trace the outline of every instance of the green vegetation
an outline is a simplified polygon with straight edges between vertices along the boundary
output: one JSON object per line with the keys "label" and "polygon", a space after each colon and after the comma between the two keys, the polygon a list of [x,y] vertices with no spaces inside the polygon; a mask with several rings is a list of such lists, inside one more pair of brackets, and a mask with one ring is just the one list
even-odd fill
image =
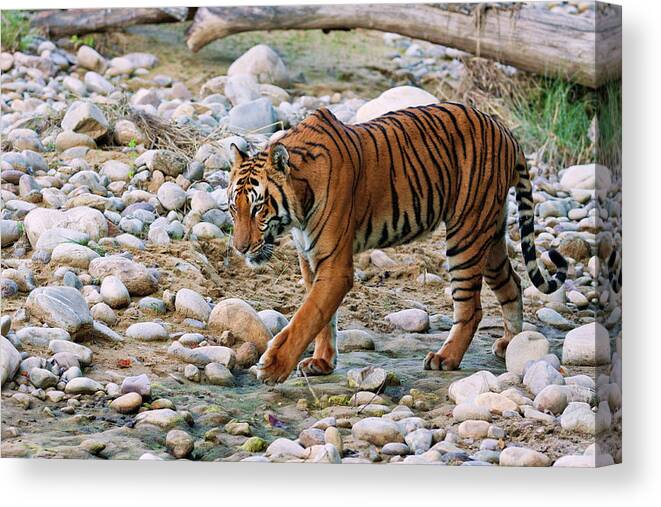
{"label": "green vegetation", "polygon": [[528,153],[540,150],[542,160],[557,167],[565,167],[572,164],[594,162],[594,146],[589,134],[593,118],[598,112],[596,92],[560,79],[542,78],[530,80],[531,86],[513,95],[511,107],[515,134]]}
{"label": "green vegetation", "polygon": [[95,38],[91,34],[83,37],[82,38],[75,34],[70,37],[70,41],[74,46],[77,50],[80,46],[85,45],[94,48],[96,44]]}
{"label": "green vegetation", "polygon": [[597,122],[599,134],[597,142],[596,157],[596,161],[618,172],[621,168],[622,132],[622,111],[621,107],[622,97],[621,82],[611,82],[597,90],[598,102],[598,107]]}
{"label": "green vegetation", "polygon": [[1,16],[1,46],[3,51],[14,51],[18,50],[25,51],[27,50],[37,34],[36,30],[31,28],[29,18],[26,13],[18,11],[2,11]]}

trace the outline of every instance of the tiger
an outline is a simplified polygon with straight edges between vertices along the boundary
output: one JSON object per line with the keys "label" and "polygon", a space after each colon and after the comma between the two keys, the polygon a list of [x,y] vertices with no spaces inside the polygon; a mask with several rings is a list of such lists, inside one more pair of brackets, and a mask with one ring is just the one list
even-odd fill
{"label": "tiger", "polygon": [[[540,268],[536,256],[532,186],[523,149],[500,120],[473,107],[451,102],[438,103],[393,111],[361,124],[344,124],[326,108],[319,109],[253,157],[232,146],[233,159],[227,190],[229,211],[233,222],[232,247],[253,267],[271,259],[276,239],[291,232],[306,290],[304,300],[286,327],[277,333],[260,359],[256,375],[261,381],[271,384],[285,381],[296,367],[304,375],[326,375],[334,371],[337,361],[336,335],[338,309],[354,282],[354,255],[365,250],[402,245],[428,235],[444,223],[453,311],[453,326],[439,350],[427,352],[421,367],[428,370],[457,370],[482,318],[480,293],[485,280],[501,306],[504,334],[493,343],[492,352],[502,358],[511,339],[522,330],[523,312],[521,282],[509,259],[506,241],[508,189],[515,187],[522,252],[528,277],[537,289],[547,295],[557,290],[566,280],[567,262],[555,249],[547,252],[556,269],[553,276]],[[298,362],[313,339],[314,354]]]}

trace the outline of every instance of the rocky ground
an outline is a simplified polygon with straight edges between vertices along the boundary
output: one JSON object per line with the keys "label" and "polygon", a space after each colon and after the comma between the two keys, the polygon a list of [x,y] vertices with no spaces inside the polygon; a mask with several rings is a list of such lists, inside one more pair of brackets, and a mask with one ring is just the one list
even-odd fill
{"label": "rocky ground", "polygon": [[512,341],[505,362],[491,355],[491,343],[503,333],[498,306],[488,288],[482,296],[485,316],[459,372],[422,371],[422,357],[442,344],[451,325],[452,305],[449,297],[442,230],[419,243],[357,256],[356,284],[339,312],[339,365],[332,376],[307,379],[295,376],[275,388],[260,385],[252,368],[272,337],[287,323],[304,296],[293,245],[283,239],[271,264],[257,271],[250,270],[230,249],[226,196],[231,142],[254,152],[320,106],[329,107],[344,122],[364,121],[398,105],[426,104],[438,99],[422,88],[431,75],[452,90],[462,78],[464,53],[391,35],[365,34],[384,59],[375,80],[355,86],[323,86],[290,68],[269,46],[256,45],[231,64],[225,73],[195,84],[184,66],[164,65],[168,54],[129,53],[107,58],[89,46],[74,47],[70,41],[36,40],[29,52],[2,53],[2,146],[2,399],[2,455],[6,457],[53,457],[117,459],[167,459],[530,466],[596,466],[620,461],[621,409],[620,296],[608,284],[610,251],[620,248],[620,202],[617,177],[603,166],[573,166],[554,173],[532,163],[537,209],[537,243],[543,263],[552,268],[544,251],[556,246],[570,261],[569,278],[564,288],[548,298],[529,286],[521,260],[514,206],[508,221],[512,256],[525,285],[525,330]]}

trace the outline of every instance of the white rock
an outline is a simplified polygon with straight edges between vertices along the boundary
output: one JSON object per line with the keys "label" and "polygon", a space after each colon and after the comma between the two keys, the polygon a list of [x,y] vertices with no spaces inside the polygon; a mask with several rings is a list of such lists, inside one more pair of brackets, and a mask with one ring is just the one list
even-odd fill
{"label": "white rock", "polygon": [[126,336],[130,338],[142,341],[161,341],[166,340],[170,337],[167,331],[161,324],[154,322],[142,322],[133,324],[126,330]]}
{"label": "white rock", "polygon": [[99,257],[99,254],[86,246],[74,243],[61,243],[54,248],[51,255],[51,261],[55,263],[62,264],[68,266],[80,268],[86,270],[92,260]]}
{"label": "white rock", "polygon": [[553,384],[564,385],[564,379],[561,374],[545,361],[541,360],[527,368],[523,380],[523,384],[535,396],[547,386]]}
{"label": "white rock", "polygon": [[103,386],[98,382],[90,378],[84,377],[78,377],[70,380],[66,385],[65,389],[65,393],[70,394],[93,394],[99,391],[104,391]]}
{"label": "white rock", "polygon": [[484,405],[478,405],[472,401],[461,403],[455,406],[452,413],[453,419],[457,422],[462,422],[468,420],[476,420],[491,421],[492,418],[490,408]]}
{"label": "white rock", "polygon": [[524,331],[514,336],[508,345],[506,352],[505,358],[507,370],[518,375],[522,375],[524,367],[528,361],[532,360],[534,361],[542,358],[549,352],[549,343],[545,336],[540,333],[532,331]]}
{"label": "white rock", "polygon": [[113,275],[105,277],[101,283],[101,296],[106,304],[112,308],[123,308],[131,304],[131,297],[128,290],[119,278]]}
{"label": "white rock", "polygon": [[47,347],[52,340],[61,340],[70,341],[71,339],[70,334],[62,328],[37,327],[29,326],[17,330],[16,334],[18,341],[21,345],[28,345],[38,347]]}
{"label": "white rock", "polygon": [[429,327],[429,314],[423,310],[417,309],[407,309],[392,313],[387,315],[385,318],[390,324],[399,329],[410,332],[425,332]]}
{"label": "white rock", "polygon": [[12,379],[18,370],[21,362],[21,356],[12,343],[3,336],[0,336],[0,385],[4,385],[5,381]]}
{"label": "white rock", "polygon": [[560,184],[564,189],[569,191],[575,189],[607,191],[611,185],[611,176],[610,171],[607,167],[597,164],[587,164],[583,165],[572,166],[566,169],[562,174]]}
{"label": "white rock", "polygon": [[48,345],[48,350],[54,354],[65,352],[70,353],[76,356],[82,365],[88,365],[92,363],[93,354],[91,349],[83,345],[69,341],[63,340],[52,340]]}
{"label": "white rock", "polygon": [[551,462],[547,456],[537,451],[531,449],[520,447],[506,447],[500,454],[499,465],[504,466],[533,467],[543,467],[550,466]]}
{"label": "white rock", "polygon": [[413,106],[422,106],[439,102],[437,98],[429,93],[419,88],[411,86],[399,86],[388,90],[384,92],[377,98],[368,102],[359,108],[356,114],[356,123],[363,123],[382,115],[388,112],[402,109]]}
{"label": "white rock", "polygon": [[175,300],[175,310],[183,317],[187,317],[202,321],[207,323],[212,309],[202,296],[196,292],[190,289],[183,288],[177,292]]}
{"label": "white rock", "polygon": [[606,328],[598,322],[593,322],[574,329],[568,332],[563,342],[562,363],[566,365],[595,366],[610,363],[610,337]]}
{"label": "white rock", "polygon": [[478,394],[489,392],[491,387],[497,385],[497,379],[491,372],[485,371],[479,371],[469,376],[451,383],[448,390],[448,396],[454,403],[458,404],[473,400]]}
{"label": "white rock", "polygon": [[167,182],[161,185],[158,191],[157,196],[160,202],[166,210],[177,210],[183,207],[186,201],[186,193],[177,183]]}
{"label": "white rock", "polygon": [[81,45],[76,55],[78,64],[83,67],[90,70],[102,73],[105,71],[108,65],[106,59],[95,50],[87,45]]}
{"label": "white rock", "polygon": [[258,312],[259,317],[270,332],[274,336],[280,332],[289,322],[287,318],[281,313],[275,310],[269,309]]}
{"label": "white rock", "polygon": [[581,402],[571,402],[564,410],[560,418],[560,422],[563,429],[570,431],[592,435],[596,435],[596,415],[591,409],[589,404]]}
{"label": "white rock", "polygon": [[287,86],[290,80],[288,71],[285,65],[278,55],[269,46],[262,44],[253,47],[232,63],[227,72],[228,77],[244,74],[248,74],[254,77],[258,82],[271,83],[282,86]]}
{"label": "white rock", "polygon": [[368,417],[355,423],[352,428],[352,434],[354,439],[366,441],[378,446],[382,446],[391,442],[404,442],[404,438],[398,426],[395,422],[385,419],[377,417]]}
{"label": "white rock", "polygon": [[92,325],[92,317],[83,296],[76,289],[69,287],[62,287],[50,286],[34,289],[27,298],[25,305],[30,314],[40,321],[65,330],[73,336],[77,333],[89,330]]}

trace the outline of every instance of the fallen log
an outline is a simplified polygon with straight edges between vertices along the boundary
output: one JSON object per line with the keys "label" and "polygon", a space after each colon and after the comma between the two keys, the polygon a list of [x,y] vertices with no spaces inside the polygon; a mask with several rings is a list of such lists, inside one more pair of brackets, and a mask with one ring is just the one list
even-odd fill
{"label": "fallen log", "polygon": [[215,40],[237,33],[259,30],[309,29],[338,30],[360,28],[391,32],[459,49],[539,74],[563,77],[593,88],[621,74],[621,7],[598,5],[596,14],[581,16],[556,13],[524,4],[448,4],[444,5],[404,4],[358,4],[351,5],[265,6],[239,7],[199,7],[186,34],[188,47],[195,52]]}
{"label": "fallen log", "polygon": [[113,9],[82,9],[46,10],[37,12],[33,17],[31,22],[34,27],[42,29],[51,37],[58,37],[89,33],[118,30],[129,26],[141,24],[171,23],[193,18],[194,9],[178,8],[115,8]]}

